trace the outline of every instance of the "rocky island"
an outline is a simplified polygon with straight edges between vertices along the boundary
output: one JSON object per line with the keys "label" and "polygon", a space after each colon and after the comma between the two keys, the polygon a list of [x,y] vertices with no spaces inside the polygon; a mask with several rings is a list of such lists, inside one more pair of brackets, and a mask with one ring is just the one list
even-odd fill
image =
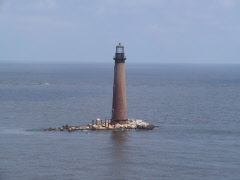
{"label": "rocky island", "polygon": [[142,120],[138,119],[134,120],[135,119],[129,119],[127,124],[112,124],[110,120],[103,121],[99,119],[96,119],[96,121],[93,120],[92,124],[85,125],[81,126],[72,126],[66,125],[56,128],[47,128],[42,130],[47,131],[66,131],[71,132],[75,131],[92,130],[152,130],[156,128],[160,128],[157,126],[155,126],[145,122]]}

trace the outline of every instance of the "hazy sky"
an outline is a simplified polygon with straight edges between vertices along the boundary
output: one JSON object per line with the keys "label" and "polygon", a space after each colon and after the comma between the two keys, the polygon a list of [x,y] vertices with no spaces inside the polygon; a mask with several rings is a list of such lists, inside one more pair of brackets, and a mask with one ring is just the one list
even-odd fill
{"label": "hazy sky", "polygon": [[115,50],[115,46],[120,42],[125,46],[125,50],[127,57],[127,62],[182,63],[240,63],[240,0],[0,0],[0,62],[8,62],[12,61],[23,62],[100,62],[107,63],[112,60]]}

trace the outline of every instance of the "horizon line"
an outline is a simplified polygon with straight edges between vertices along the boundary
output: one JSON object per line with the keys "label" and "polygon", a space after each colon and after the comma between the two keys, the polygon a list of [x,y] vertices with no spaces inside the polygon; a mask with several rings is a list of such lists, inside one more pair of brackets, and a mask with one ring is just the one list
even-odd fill
{"label": "horizon line", "polygon": [[[57,64],[61,65],[62,64],[70,64],[68,65],[75,64],[102,64],[106,65],[111,63],[105,61],[105,62],[94,61],[88,62],[66,62],[60,61],[62,62],[52,61],[30,61],[32,62],[28,61],[19,62],[17,61],[2,61],[0,64]],[[126,62],[126,64],[197,64],[195,65],[200,64],[227,64],[225,65],[230,64],[240,64],[240,62]],[[114,64],[114,60],[113,62],[110,64]]]}

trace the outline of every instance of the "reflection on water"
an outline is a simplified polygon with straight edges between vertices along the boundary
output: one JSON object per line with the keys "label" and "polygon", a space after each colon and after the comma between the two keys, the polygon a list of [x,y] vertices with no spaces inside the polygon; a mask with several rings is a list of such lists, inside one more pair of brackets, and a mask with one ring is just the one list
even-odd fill
{"label": "reflection on water", "polygon": [[128,138],[128,132],[126,131],[112,131],[111,133],[111,137],[113,144],[120,145],[125,145]]}
{"label": "reflection on water", "polygon": [[127,175],[126,177],[128,166],[127,168],[128,154],[126,153],[128,148],[127,142],[129,137],[129,136],[127,131],[112,131],[111,134],[111,142],[112,146],[110,154],[111,154],[112,163],[110,171],[111,171],[110,173],[114,175],[114,178],[121,179],[123,179],[127,177]]}

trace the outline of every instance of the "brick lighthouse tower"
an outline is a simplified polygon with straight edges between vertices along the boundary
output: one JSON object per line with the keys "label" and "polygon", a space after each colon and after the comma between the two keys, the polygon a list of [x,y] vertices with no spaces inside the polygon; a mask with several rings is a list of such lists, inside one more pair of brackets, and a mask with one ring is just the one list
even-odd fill
{"label": "brick lighthouse tower", "polygon": [[116,123],[123,124],[128,124],[127,114],[126,97],[126,89],[125,70],[125,62],[126,58],[124,52],[124,46],[120,45],[122,44],[120,42],[119,45],[116,46],[116,51],[115,56],[113,59],[115,60],[114,73],[113,95],[112,108],[112,119],[111,123],[114,124],[118,124]]}

